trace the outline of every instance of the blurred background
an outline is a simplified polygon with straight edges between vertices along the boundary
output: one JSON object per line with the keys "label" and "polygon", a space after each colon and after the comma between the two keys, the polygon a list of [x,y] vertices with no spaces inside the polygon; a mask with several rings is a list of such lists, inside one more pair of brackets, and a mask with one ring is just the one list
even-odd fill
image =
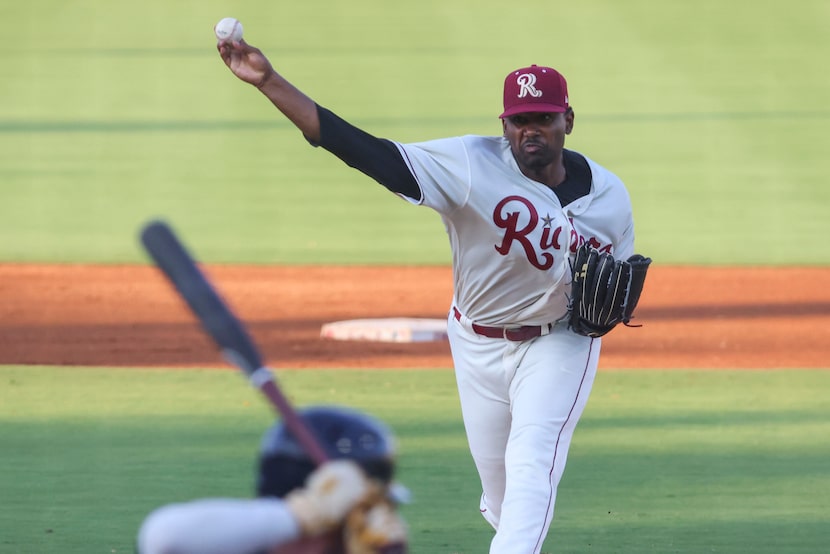
{"label": "blurred background", "polygon": [[634,203],[639,249],[664,264],[825,264],[830,262],[830,204],[828,138],[830,75],[824,68],[830,48],[830,4],[823,0],[662,2],[597,0],[572,3],[529,0],[514,6],[468,0],[403,3],[370,0],[294,2],[35,0],[0,4],[0,15],[7,24],[5,45],[0,56],[0,261],[145,262],[134,235],[148,217],[166,217],[201,244],[199,254],[205,261],[263,263],[449,263],[449,250],[442,225],[430,210],[411,207],[322,150],[312,148],[258,91],[234,78],[216,54],[212,25],[227,15],[242,20],[247,41],[264,50],[279,71],[318,102],[373,134],[405,142],[465,134],[500,134],[501,81],[509,71],[532,63],[554,66],[567,77],[577,125],[567,144],[616,172],[628,186]]}

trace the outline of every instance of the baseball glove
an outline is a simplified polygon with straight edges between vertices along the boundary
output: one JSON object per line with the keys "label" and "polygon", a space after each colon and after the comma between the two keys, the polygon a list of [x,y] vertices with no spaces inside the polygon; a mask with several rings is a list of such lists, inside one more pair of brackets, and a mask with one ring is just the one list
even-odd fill
{"label": "baseball glove", "polygon": [[626,260],[616,260],[609,254],[600,252],[586,243],[577,250],[573,270],[572,292],[570,304],[569,327],[576,333],[594,338],[604,336],[620,323],[628,326],[640,297],[648,268],[652,260],[637,253]]}

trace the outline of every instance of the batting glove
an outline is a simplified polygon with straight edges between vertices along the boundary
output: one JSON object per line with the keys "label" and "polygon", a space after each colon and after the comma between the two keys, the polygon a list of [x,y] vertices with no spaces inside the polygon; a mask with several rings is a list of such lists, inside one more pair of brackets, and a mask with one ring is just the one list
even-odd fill
{"label": "batting glove", "polygon": [[370,483],[359,466],[351,460],[333,460],[322,465],[310,475],[304,488],[291,492],[285,499],[289,509],[299,523],[304,535],[318,535],[339,527],[344,521],[348,513],[370,493]]}
{"label": "batting glove", "polygon": [[344,529],[344,542],[347,554],[404,554],[408,551],[407,544],[407,538],[408,532],[406,524],[393,503],[384,497],[376,497],[367,503],[365,502],[356,508],[348,515]]}

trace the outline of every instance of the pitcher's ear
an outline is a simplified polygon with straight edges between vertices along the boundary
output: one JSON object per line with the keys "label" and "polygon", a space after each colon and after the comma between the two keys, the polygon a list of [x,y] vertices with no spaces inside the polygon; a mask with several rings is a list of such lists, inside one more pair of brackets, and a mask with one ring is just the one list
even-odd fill
{"label": "pitcher's ear", "polygon": [[569,106],[564,114],[566,122],[565,134],[571,134],[574,126],[575,114],[572,108]]}

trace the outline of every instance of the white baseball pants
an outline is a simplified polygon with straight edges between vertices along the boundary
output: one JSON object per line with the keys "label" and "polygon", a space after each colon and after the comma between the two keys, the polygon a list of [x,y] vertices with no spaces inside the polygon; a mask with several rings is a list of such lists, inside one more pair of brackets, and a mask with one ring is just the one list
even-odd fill
{"label": "white baseball pants", "polygon": [[489,554],[538,554],[552,521],[557,487],[563,473],[572,435],[589,397],[598,364],[601,340],[578,335],[568,330],[565,323],[558,323],[550,334],[522,342],[482,337],[457,321],[451,314],[447,324],[463,418],[469,445],[482,485],[481,510],[484,517],[496,530]]}

